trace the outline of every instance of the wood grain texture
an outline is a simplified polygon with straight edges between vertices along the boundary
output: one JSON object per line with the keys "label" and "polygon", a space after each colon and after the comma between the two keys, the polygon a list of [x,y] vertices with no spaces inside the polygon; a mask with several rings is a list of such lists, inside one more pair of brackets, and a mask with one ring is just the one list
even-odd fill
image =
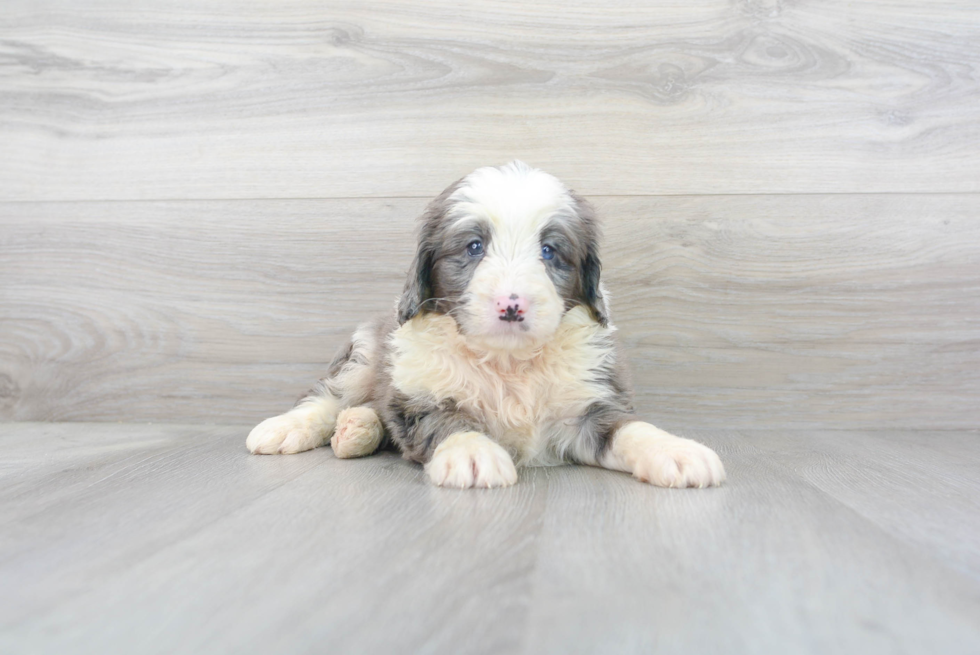
{"label": "wood grain texture", "polygon": [[[596,205],[607,221],[603,276],[612,290],[614,315],[635,379],[642,413],[670,428],[908,426],[972,429],[978,421],[980,305],[980,195],[597,198]],[[314,381],[357,323],[391,309],[412,254],[411,223],[424,200],[358,200],[222,202],[0,203],[0,418],[59,420],[255,421],[285,408]]]}
{"label": "wood grain texture", "polygon": [[447,0],[360,3],[299,0],[236,3],[234,12],[221,2],[154,2],[5,2],[0,40],[0,200],[357,197],[433,196],[451,181],[479,166],[520,158],[549,170],[585,194],[786,193],[815,192],[960,192],[980,190],[980,26],[972,0],[849,2],[843,0],[704,0],[667,3],[482,3],[466,6]]}
{"label": "wood grain texture", "polygon": [[938,561],[957,569],[980,582],[980,543],[975,534],[974,518],[980,510],[980,456],[976,446],[980,438],[978,431],[954,433],[936,439],[932,430],[912,432],[870,432],[858,438],[847,432],[807,433],[805,438],[787,439],[776,433],[754,433],[752,444],[781,466],[791,469],[805,481],[836,499],[904,542],[918,545]]}
{"label": "wood grain texture", "polygon": [[[187,427],[168,427],[173,437],[165,447],[146,448],[143,456],[66,469],[69,488],[79,476],[86,480],[85,493],[69,493],[59,478],[28,471],[16,481],[31,491],[0,500],[0,590],[0,650],[15,652],[258,652],[266,648],[284,652],[311,652],[328,644],[332,652],[389,652],[395,644],[406,652],[516,652],[531,592],[528,588],[545,492],[531,481],[496,494],[458,494],[428,486],[420,469],[391,454],[341,465],[326,448],[295,458],[251,457],[244,448],[245,426],[197,429],[197,440],[186,440]],[[57,448],[66,435],[97,436],[102,427],[64,424],[39,429],[3,423],[0,442],[30,439]],[[162,428],[130,426],[134,445]]]}
{"label": "wood grain texture", "polygon": [[[638,487],[630,478],[584,467],[543,471],[549,478],[548,504],[562,508],[548,514],[540,538],[527,652],[569,653],[622,652],[827,653],[918,653],[939,647],[966,653],[977,646],[978,582],[953,572],[942,559],[887,534],[871,521],[798,477],[795,467],[802,462],[776,462],[755,446],[759,432],[709,437],[726,464],[730,481],[713,495],[670,494]],[[875,448],[863,448],[864,433],[842,433],[859,445],[847,453],[856,469],[878,466]],[[805,431],[761,434],[768,442],[804,453],[811,434]],[[916,523],[938,506],[936,499],[900,509],[905,522]],[[928,450],[930,439],[946,440],[942,433],[916,436],[917,452]],[[869,494],[868,504],[889,505],[880,488]],[[973,517],[976,511],[962,496],[953,502]],[[956,535],[943,532],[935,539],[947,548]],[[822,465],[820,456],[802,456],[805,466]],[[937,475],[943,485],[950,479],[941,471]],[[939,519],[943,529],[956,525]],[[885,441],[896,434],[883,431]],[[956,456],[944,460],[952,467]]]}
{"label": "wood grain texture", "polygon": [[[248,426],[167,426],[0,423],[0,446],[13,457],[0,483],[0,651],[9,652],[107,653],[409,652],[442,653],[767,653],[971,653],[980,639],[980,577],[966,574],[949,553],[979,538],[980,508],[973,500],[980,467],[980,442],[973,433],[753,431],[694,435],[719,450],[730,473],[725,487],[703,491],[659,489],[638,483],[625,474],[584,467],[522,470],[518,484],[510,489],[461,492],[430,487],[418,467],[390,453],[359,460],[335,460],[328,448],[288,457],[250,457],[243,445]],[[926,473],[935,487],[917,493],[878,482]],[[881,444],[902,444],[889,453]]]}

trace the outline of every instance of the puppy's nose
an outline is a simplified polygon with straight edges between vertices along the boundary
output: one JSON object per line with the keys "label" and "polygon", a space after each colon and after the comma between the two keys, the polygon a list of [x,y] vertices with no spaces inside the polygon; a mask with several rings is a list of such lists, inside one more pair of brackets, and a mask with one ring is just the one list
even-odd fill
{"label": "puppy's nose", "polygon": [[500,295],[495,298],[496,309],[499,320],[508,322],[523,321],[526,310],[528,306],[528,302],[526,298],[517,294],[511,294],[507,295]]}

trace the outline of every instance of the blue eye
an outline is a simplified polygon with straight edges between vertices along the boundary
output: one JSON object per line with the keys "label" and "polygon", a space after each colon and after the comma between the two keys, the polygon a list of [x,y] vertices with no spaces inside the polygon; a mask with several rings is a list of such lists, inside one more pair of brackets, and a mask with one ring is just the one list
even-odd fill
{"label": "blue eye", "polygon": [[556,251],[552,246],[548,245],[544,245],[541,250],[542,254],[542,258],[546,260],[551,260],[554,258]]}
{"label": "blue eye", "polygon": [[477,256],[482,255],[484,251],[482,241],[476,240],[467,245],[467,251],[470,256]]}

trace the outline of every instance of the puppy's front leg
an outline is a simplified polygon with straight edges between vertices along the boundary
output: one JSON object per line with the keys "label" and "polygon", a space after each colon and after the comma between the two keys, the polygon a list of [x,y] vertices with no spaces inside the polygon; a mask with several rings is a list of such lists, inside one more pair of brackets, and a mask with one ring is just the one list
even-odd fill
{"label": "puppy's front leg", "polygon": [[431,459],[425,466],[425,470],[430,480],[436,485],[463,488],[482,488],[501,487],[513,485],[517,480],[517,473],[513,460],[504,448],[480,432],[456,432],[445,439],[435,449]]}
{"label": "puppy's front leg", "polygon": [[406,398],[396,398],[390,406],[390,422],[398,428],[394,435],[406,457],[423,464],[430,481],[439,486],[462,488],[484,488],[510,486],[518,480],[513,459],[506,450],[483,433],[478,423],[452,407],[440,407],[423,403],[417,404]]}
{"label": "puppy's front leg", "polygon": [[249,434],[246,441],[247,449],[254,454],[293,454],[322,446],[333,432],[340,406],[338,399],[325,395],[318,395],[308,397],[291,410],[281,415],[267,419],[257,425]]}
{"label": "puppy's front leg", "polygon": [[629,472],[642,481],[665,487],[703,487],[720,485],[726,477],[723,465],[714,451],[698,442],[673,435],[642,421],[633,421],[624,424],[615,431],[600,458],[599,463],[606,468]]}

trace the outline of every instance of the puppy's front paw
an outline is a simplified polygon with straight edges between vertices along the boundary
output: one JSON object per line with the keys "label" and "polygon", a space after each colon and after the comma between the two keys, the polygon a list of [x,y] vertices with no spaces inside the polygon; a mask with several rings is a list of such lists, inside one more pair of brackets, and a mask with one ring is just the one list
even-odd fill
{"label": "puppy's front paw", "polygon": [[254,454],[292,454],[312,449],[322,445],[324,441],[324,430],[318,416],[311,412],[297,408],[287,413],[264,420],[251,431],[246,440],[247,449]]}
{"label": "puppy's front paw", "polygon": [[709,448],[692,440],[676,437],[671,441],[653,445],[640,454],[633,470],[633,475],[642,481],[665,487],[695,487],[700,488],[720,485],[725,479],[724,468],[717,454]]}
{"label": "puppy's front paw", "polygon": [[612,454],[615,465],[609,467],[630,471],[639,480],[663,487],[701,487],[718,486],[726,480],[725,470],[717,454],[711,449],[695,441],[675,436],[647,423],[635,422],[625,425],[614,437]]}
{"label": "puppy's front paw", "polygon": [[480,487],[485,488],[511,486],[517,481],[517,472],[512,458],[502,447],[484,435],[476,432],[464,432],[451,435],[436,448],[432,458],[425,468],[429,478],[435,485],[462,488]]}

